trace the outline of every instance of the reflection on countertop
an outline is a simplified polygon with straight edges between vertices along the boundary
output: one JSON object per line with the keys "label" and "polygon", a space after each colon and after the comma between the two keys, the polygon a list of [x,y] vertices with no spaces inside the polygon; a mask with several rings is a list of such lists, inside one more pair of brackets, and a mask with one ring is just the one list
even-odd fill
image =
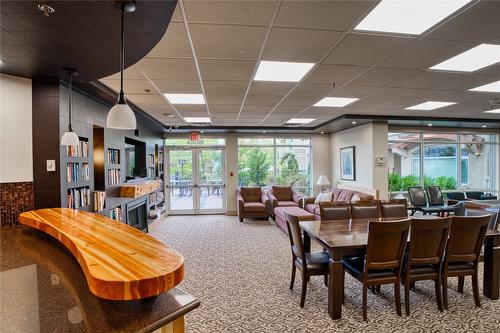
{"label": "reflection on countertop", "polygon": [[65,247],[56,240],[40,231],[21,226],[0,227],[0,244],[1,248],[0,265],[0,333],[13,332],[150,332],[165,325],[199,306],[199,301],[191,295],[179,288],[175,288],[156,297],[135,301],[109,301],[98,298],[91,293],[79,264]]}

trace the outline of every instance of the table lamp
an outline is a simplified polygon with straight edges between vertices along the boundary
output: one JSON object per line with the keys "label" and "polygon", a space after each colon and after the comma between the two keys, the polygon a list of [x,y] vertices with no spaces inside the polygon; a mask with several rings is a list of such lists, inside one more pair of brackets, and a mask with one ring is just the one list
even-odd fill
{"label": "table lamp", "polygon": [[320,175],[320,176],[317,181],[316,185],[321,186],[321,192],[325,192],[327,188],[330,184],[330,182],[326,175]]}

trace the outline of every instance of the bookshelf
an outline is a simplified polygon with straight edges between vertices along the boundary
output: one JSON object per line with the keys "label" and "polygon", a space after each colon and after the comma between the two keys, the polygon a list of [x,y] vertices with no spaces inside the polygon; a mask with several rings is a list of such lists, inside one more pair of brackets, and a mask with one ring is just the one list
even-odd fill
{"label": "bookshelf", "polygon": [[148,153],[147,156],[147,177],[150,178],[154,178],[155,176],[155,160],[154,153]]}
{"label": "bookshelf", "polygon": [[161,179],[164,172],[164,156],[162,151],[161,150],[158,154],[158,175]]}
{"label": "bookshelf", "polygon": [[115,166],[119,167],[120,165],[120,149],[108,148],[107,153],[107,159],[108,167]]}
{"label": "bookshelf", "polygon": [[91,199],[91,191],[89,185],[84,187],[70,188],[67,191],[67,196],[68,208],[78,209],[90,206],[92,202]]}
{"label": "bookshelf", "polygon": [[62,163],[63,169],[61,173],[61,187],[62,191],[61,196],[62,206],[77,209],[90,209],[92,202],[92,183],[90,180],[91,170],[91,162],[89,162],[90,147],[88,137],[79,136],[79,145],[75,146],[64,146],[61,151]]}

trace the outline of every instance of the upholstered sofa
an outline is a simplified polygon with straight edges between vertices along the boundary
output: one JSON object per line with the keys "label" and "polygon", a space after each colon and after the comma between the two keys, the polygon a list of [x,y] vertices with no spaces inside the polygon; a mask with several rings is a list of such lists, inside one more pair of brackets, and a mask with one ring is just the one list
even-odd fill
{"label": "upholstered sofa", "polygon": [[267,191],[268,196],[270,201],[269,209],[269,213],[274,219],[275,215],[274,211],[276,207],[297,207],[301,206],[302,195],[293,190],[291,186],[271,186]]}
{"label": "upholstered sofa", "polygon": [[243,222],[243,218],[269,218],[270,202],[265,190],[263,190],[259,187],[241,187],[237,192],[237,210],[240,222]]}
{"label": "upholstered sofa", "polygon": [[[345,201],[349,202],[352,201],[367,200],[371,200],[376,199],[373,195],[360,191],[350,189],[340,188],[331,188],[332,196],[332,201]],[[320,211],[319,204],[315,203],[316,197],[304,197],[302,203],[303,207],[306,211],[315,215],[317,219],[320,219]]]}

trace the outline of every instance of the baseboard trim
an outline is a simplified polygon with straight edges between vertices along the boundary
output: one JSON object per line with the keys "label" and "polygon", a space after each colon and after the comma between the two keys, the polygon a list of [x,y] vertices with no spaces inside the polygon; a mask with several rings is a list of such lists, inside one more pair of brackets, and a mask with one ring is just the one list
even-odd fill
{"label": "baseboard trim", "polygon": [[237,216],[237,212],[235,211],[226,211],[226,214],[224,215],[231,216]]}

